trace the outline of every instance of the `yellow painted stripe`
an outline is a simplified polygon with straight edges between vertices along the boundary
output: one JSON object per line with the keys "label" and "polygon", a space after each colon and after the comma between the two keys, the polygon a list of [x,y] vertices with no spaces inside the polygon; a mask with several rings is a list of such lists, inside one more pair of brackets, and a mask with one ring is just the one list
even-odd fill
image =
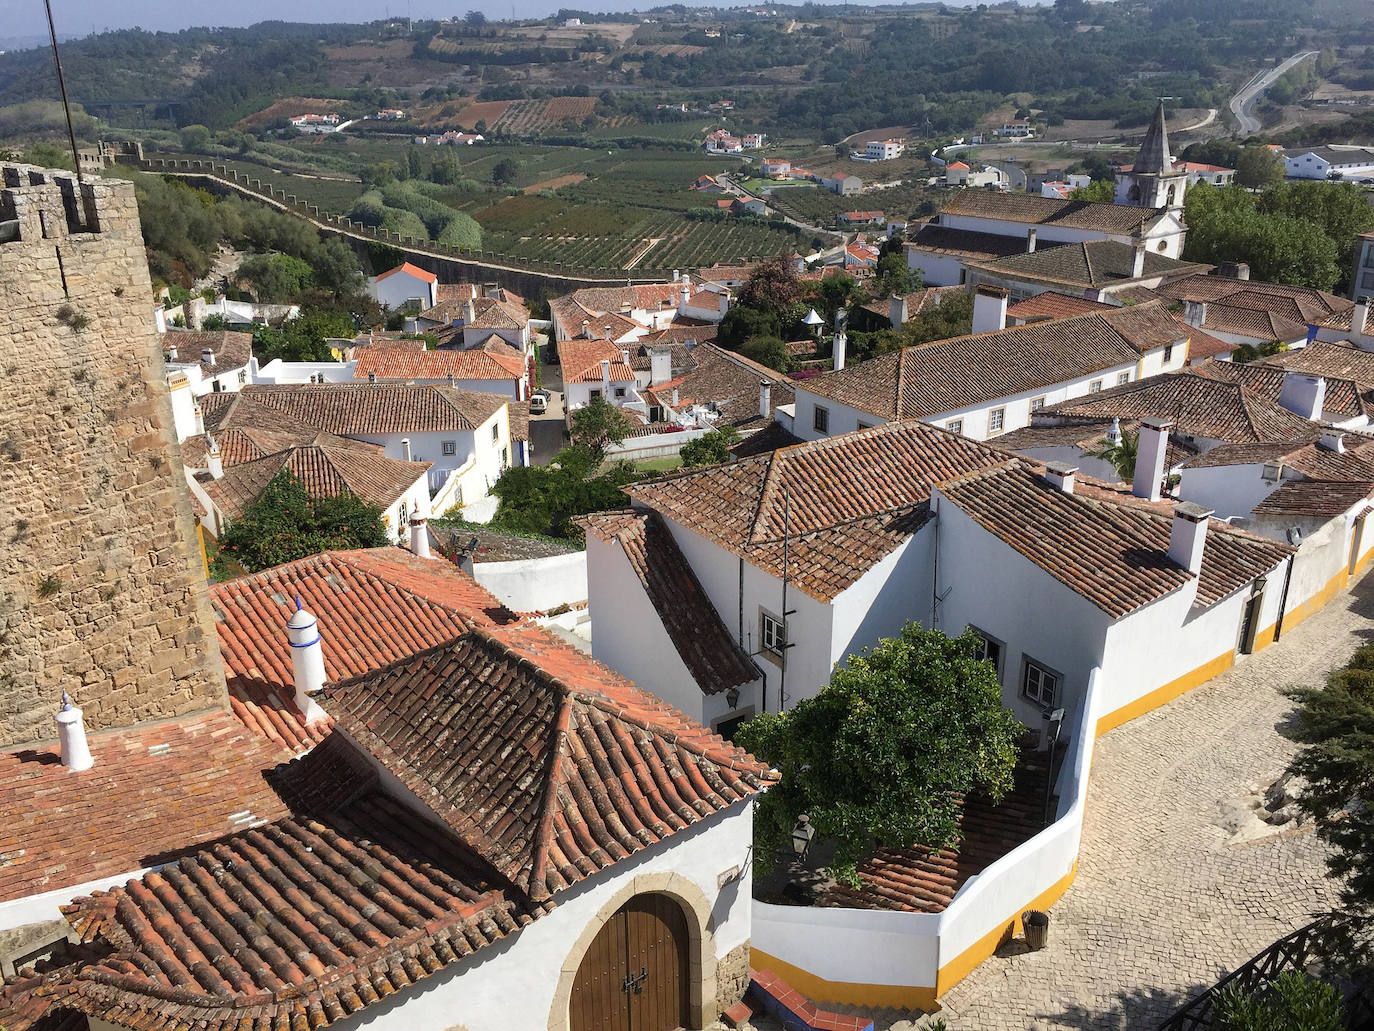
{"label": "yellow painted stripe", "polygon": [[[1101,717],[1097,723],[1096,736],[1101,735],[1176,698],[1230,668],[1234,661],[1234,652],[1227,652],[1180,677]],[[1269,632],[1272,641],[1272,627]]]}
{"label": "yellow painted stripe", "polygon": [[932,987],[881,985],[849,982],[829,981],[751,946],[750,964],[756,969],[768,969],[787,981],[789,985],[814,1002],[931,1011],[936,1005],[936,990]]}

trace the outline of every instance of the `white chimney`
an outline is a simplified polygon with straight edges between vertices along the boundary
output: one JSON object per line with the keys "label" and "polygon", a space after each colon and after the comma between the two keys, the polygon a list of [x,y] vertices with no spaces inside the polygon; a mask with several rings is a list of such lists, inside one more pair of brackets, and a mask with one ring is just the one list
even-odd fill
{"label": "white chimney", "polygon": [[1055,461],[1046,463],[1045,479],[1050,485],[1067,494],[1074,494],[1075,475],[1078,468],[1067,463]]}
{"label": "white chimney", "polygon": [[1026,253],[1032,253],[1036,252],[1038,232],[1036,227],[1030,227],[1027,232],[1027,242]]}
{"label": "white chimney", "polygon": [[1351,332],[1352,340],[1364,350],[1374,350],[1374,326],[1370,325],[1369,318],[1369,296],[1362,296],[1353,307],[1351,318]]}
{"label": "white chimney", "polygon": [[608,341],[608,342],[612,340],[611,331],[611,327],[609,324],[603,326],[603,338]]}
{"label": "white chimney", "polygon": [[213,436],[206,434],[207,456],[207,467],[213,479],[220,479],[224,474],[223,464],[220,447]]}
{"label": "white chimney", "polygon": [[174,342],[169,342],[167,350],[167,360],[171,362],[177,362],[179,355],[178,348]]}
{"label": "white chimney", "polygon": [[832,345],[833,365],[834,372],[844,370],[846,358],[847,337],[844,332],[839,332],[835,334]]}
{"label": "white chimney", "polygon": [[421,513],[421,507],[417,504],[409,519],[409,540],[411,552],[418,558],[427,559],[431,557],[427,519]]}
{"label": "white chimney", "polygon": [[377,381],[377,374],[374,372],[369,372],[368,375],[367,380],[369,384],[375,384]]}
{"label": "white chimney", "polygon": [[1113,418],[1112,423],[1106,433],[1106,439],[1111,445],[1119,444],[1122,439],[1122,435],[1119,418]]}
{"label": "white chimney", "polygon": [[1324,450],[1336,453],[1344,453],[1345,449],[1343,441],[1344,433],[1331,426],[1323,427],[1317,446]]}
{"label": "white chimney", "polygon": [[1131,278],[1138,278],[1144,275],[1144,267],[1146,252],[1146,243],[1142,240],[1136,240],[1133,245],[1133,249]]}
{"label": "white chimney", "polygon": [[630,361],[630,358],[628,349],[622,349],[620,353],[621,355],[621,360],[622,364],[628,365]]}
{"label": "white chimney", "polygon": [[1206,325],[1206,321],[1208,308],[1205,302],[1185,300],[1184,305],[1184,320],[1189,324],[1196,327],[1202,327]]}
{"label": "white chimney", "polygon": [[722,291],[718,297],[718,311],[723,316],[729,312],[731,298],[728,291]]}
{"label": "white chimney", "polygon": [[582,332],[581,334],[583,338],[589,338],[589,321],[584,319],[582,322]]}
{"label": "white chimney", "polygon": [[91,768],[94,764],[85,733],[82,710],[71,702],[65,690],[62,697],[62,708],[55,717],[58,727],[61,764],[74,771],[81,771]]}
{"label": "white chimney", "polygon": [[1195,575],[1199,573],[1202,566],[1208,522],[1213,511],[1191,502],[1186,502],[1175,506],[1168,555],[1169,559]]}
{"label": "white chimney", "polygon": [[324,718],[326,714],[313,697],[325,684],[326,678],[321,639],[316,618],[304,608],[298,594],[296,601],[297,609],[287,624],[288,639],[291,650],[296,704],[309,724]]}
{"label": "white chimney", "polygon": [[671,363],[672,353],[670,347],[656,346],[650,350],[651,371],[650,376],[650,387],[672,380],[672,367]]}
{"label": "white chimney", "polygon": [[908,319],[908,307],[905,297],[893,293],[889,300],[889,319],[891,327],[896,330],[900,330]]}
{"label": "white chimney", "polygon": [[679,295],[679,308],[684,308],[688,306],[691,292],[689,287],[684,279],[684,284],[681,288]]}
{"label": "white chimney", "polygon": [[258,358],[250,353],[248,368],[248,379],[249,383],[257,383],[260,375],[260,364]]}
{"label": "white chimney", "polygon": [[1291,371],[1284,374],[1279,399],[1280,406],[1307,420],[1321,420],[1324,407],[1326,387],[1324,378]]}
{"label": "white chimney", "polygon": [[1160,501],[1165,469],[1168,437],[1172,421],[1157,419],[1142,419],[1138,436],[1137,455],[1131,492],[1136,496],[1152,501]]}
{"label": "white chimney", "polygon": [[403,450],[404,460],[408,462],[413,461],[412,454],[412,448],[410,438],[402,438],[401,442]]}
{"label": "white chimney", "polygon": [[675,269],[672,274],[672,282],[677,283],[680,278],[680,271]]}
{"label": "white chimney", "polygon": [[447,386],[451,388],[455,386],[455,376],[452,372],[448,373],[446,378],[447,382]]}
{"label": "white chimney", "polygon": [[1008,303],[1007,289],[988,285],[979,285],[975,291],[971,330],[974,334],[998,331],[1006,328],[1006,322]]}
{"label": "white chimney", "polygon": [[679,403],[679,389],[675,386],[672,390],[670,403],[673,408],[677,407]]}
{"label": "white chimney", "polygon": [[475,307],[472,299],[468,299],[464,304],[464,323],[465,327],[470,326],[475,319]]}
{"label": "white chimney", "polygon": [[202,349],[201,354],[201,362],[212,367],[216,365],[216,358],[215,353],[212,349],[207,347]]}
{"label": "white chimney", "polygon": [[194,432],[199,435],[205,433],[204,417],[203,410],[198,401],[195,401],[193,408]]}
{"label": "white chimney", "polygon": [[761,380],[759,394],[759,413],[761,418],[766,420],[770,418],[772,409],[771,402],[771,383],[767,380]]}

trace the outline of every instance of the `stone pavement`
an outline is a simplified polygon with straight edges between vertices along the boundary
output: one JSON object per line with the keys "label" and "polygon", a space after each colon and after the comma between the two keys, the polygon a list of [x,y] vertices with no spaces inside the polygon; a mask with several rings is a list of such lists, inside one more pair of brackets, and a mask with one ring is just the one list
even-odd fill
{"label": "stone pavement", "polygon": [[1374,578],[1366,578],[1271,646],[1179,699],[1098,739],[1077,879],[1052,909],[1049,946],[1031,954],[1013,944],[981,965],[941,999],[950,1031],[991,1031],[1050,1028],[1151,1028],[1182,1002],[1283,935],[1305,924],[1334,902],[1334,885],[1324,875],[1324,848],[1307,827],[1276,830],[1255,822],[1236,834],[1237,817],[1282,771],[1296,748],[1280,733],[1293,705],[1281,692],[1288,685],[1317,685],[1361,644],[1374,639]]}

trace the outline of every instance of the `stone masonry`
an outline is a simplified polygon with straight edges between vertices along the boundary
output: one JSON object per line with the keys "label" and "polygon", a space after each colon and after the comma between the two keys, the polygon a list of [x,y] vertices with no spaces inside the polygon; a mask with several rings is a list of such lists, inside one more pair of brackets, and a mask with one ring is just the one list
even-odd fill
{"label": "stone masonry", "polygon": [[202,565],[174,433],[160,345],[151,320],[152,296],[132,184],[108,179],[78,184],[71,173],[6,164],[0,168],[0,547],[0,744],[11,746],[55,737],[53,718],[65,689],[84,710],[88,729],[122,726],[226,705],[226,691]]}

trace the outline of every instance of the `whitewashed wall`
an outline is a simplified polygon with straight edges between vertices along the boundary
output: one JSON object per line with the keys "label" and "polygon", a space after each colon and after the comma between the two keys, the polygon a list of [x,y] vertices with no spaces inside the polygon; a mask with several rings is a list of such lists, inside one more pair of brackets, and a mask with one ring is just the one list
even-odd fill
{"label": "whitewashed wall", "polygon": [[1257,505],[1280,485],[1281,481],[1264,479],[1262,475],[1263,464],[1255,464],[1193,468],[1185,466],[1180,470],[1179,497],[1184,501],[1196,503],[1214,511],[1219,518],[1228,519],[1239,517],[1248,519]]}
{"label": "whitewashed wall", "polygon": [[588,600],[588,552],[580,551],[541,558],[498,562],[474,562],[474,578],[511,609],[518,612],[547,611],[560,606],[576,604]]}
{"label": "whitewashed wall", "polygon": [[925,286],[955,286],[964,284],[965,270],[963,263],[957,256],[925,249],[918,246],[911,246],[906,249],[908,268],[920,272]]}

